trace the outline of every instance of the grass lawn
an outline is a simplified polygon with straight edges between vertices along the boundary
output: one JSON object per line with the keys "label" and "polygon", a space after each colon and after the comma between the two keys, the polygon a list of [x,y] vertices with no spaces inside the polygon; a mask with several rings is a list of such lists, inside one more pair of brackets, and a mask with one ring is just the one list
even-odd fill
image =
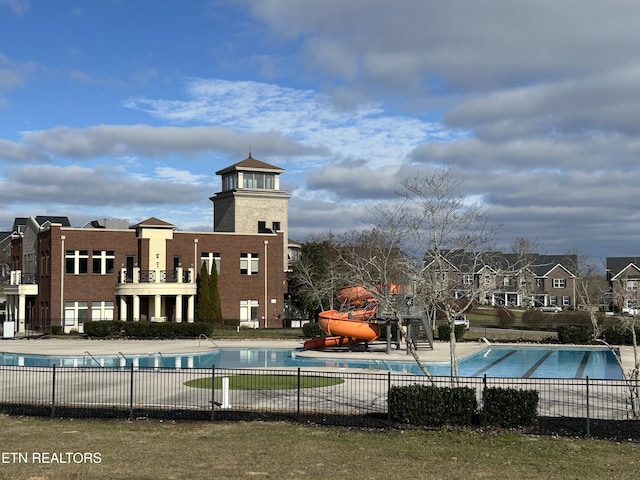
{"label": "grass lawn", "polygon": [[[236,479],[240,478],[375,479],[542,479],[637,479],[640,466],[640,444],[522,435],[510,433],[484,435],[476,432],[374,431],[275,423],[180,423],[153,421],[120,421],[54,420],[0,416],[0,479],[27,479],[38,480],[61,479]],[[53,452],[80,452],[99,453],[101,463],[33,463],[33,454],[48,453],[51,460]],[[18,463],[10,452],[25,453],[28,463]]]}
{"label": "grass lawn", "polygon": [[[229,376],[229,390],[275,390],[298,389],[298,376],[285,374],[277,375],[278,376],[253,374],[245,375],[235,375]],[[301,375],[299,380],[300,388],[319,388],[343,383],[344,379],[333,377],[325,377],[319,376]],[[212,377],[204,377],[185,382],[185,385],[189,387],[211,389],[212,385]],[[218,389],[222,389],[222,377],[216,377],[214,381],[214,388]]]}

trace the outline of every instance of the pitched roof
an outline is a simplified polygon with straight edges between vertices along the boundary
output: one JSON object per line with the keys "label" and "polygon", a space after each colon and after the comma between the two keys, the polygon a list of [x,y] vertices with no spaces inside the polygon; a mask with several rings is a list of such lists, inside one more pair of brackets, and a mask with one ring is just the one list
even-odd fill
{"label": "pitched roof", "polygon": [[175,225],[165,221],[159,219],[155,217],[151,217],[134,225],[130,228],[156,227],[165,228],[175,228]]}
{"label": "pitched roof", "polygon": [[[571,274],[576,274],[577,255],[545,255],[534,253],[522,255],[518,254],[507,254],[499,252],[488,252],[477,254],[460,250],[445,250],[440,253],[444,259],[461,272],[480,272],[484,267],[496,271],[516,271],[522,268],[526,268],[538,277],[546,276],[555,268],[559,266]],[[428,253],[424,258],[427,263],[434,257]]]}
{"label": "pitched roof", "polygon": [[606,270],[610,273],[611,277],[615,277],[632,265],[633,265],[640,270],[640,257],[606,257]]}
{"label": "pitched roof", "polygon": [[247,158],[235,164],[225,168],[216,172],[216,175],[221,175],[235,171],[263,171],[275,173],[280,173],[284,171],[282,168],[274,166],[262,161],[253,158],[250,153]]}
{"label": "pitched roof", "polygon": [[13,224],[12,228],[12,232],[19,232],[26,225],[30,218],[32,218],[36,221],[39,226],[41,226],[48,222],[48,223],[53,224],[60,224],[64,227],[70,227],[71,225],[67,216],[51,216],[39,215],[41,216],[29,217],[16,217]]}

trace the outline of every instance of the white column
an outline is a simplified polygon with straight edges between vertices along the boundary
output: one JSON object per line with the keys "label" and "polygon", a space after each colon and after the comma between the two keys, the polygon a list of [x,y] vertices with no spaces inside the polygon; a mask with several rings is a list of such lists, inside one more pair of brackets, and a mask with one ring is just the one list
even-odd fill
{"label": "white column", "polygon": [[126,300],[124,296],[120,296],[120,309],[119,307],[120,313],[120,320],[124,321],[128,319],[126,317],[127,315],[127,307]]}
{"label": "white column", "polygon": [[133,295],[133,313],[132,311],[133,317],[133,321],[139,321],[140,319],[140,299],[138,295]]}
{"label": "white column", "polygon": [[17,330],[20,334],[21,333],[25,332],[25,327],[26,305],[26,298],[24,294],[19,295],[18,306]]}
{"label": "white column", "polygon": [[155,316],[157,320],[159,320],[161,316],[161,296],[159,295],[155,295],[154,298],[154,316]]}
{"label": "white column", "polygon": [[188,323],[192,323],[194,322],[195,312],[195,296],[191,294],[188,298],[187,319]]}
{"label": "white column", "polygon": [[180,323],[182,322],[182,314],[183,306],[182,295],[178,294],[175,298],[175,322]]}

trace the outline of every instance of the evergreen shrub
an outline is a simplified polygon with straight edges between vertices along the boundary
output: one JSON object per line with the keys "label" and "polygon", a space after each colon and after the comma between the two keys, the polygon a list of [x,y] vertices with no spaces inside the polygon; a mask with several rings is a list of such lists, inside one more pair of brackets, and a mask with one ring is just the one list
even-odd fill
{"label": "evergreen shrub", "polygon": [[494,425],[505,428],[521,427],[534,425],[537,419],[537,415],[539,396],[538,392],[533,390],[520,390],[508,388],[486,388],[484,391],[484,412],[486,420],[489,425]]}
{"label": "evergreen shrub", "polygon": [[419,426],[428,426],[435,427],[447,425],[465,426],[472,425],[476,416],[477,404],[475,389],[468,387],[443,387],[419,385],[414,384],[406,386],[393,386],[389,391],[388,403],[390,416],[394,421]]}
{"label": "evergreen shrub", "polygon": [[593,329],[591,325],[582,324],[578,325],[568,325],[562,324],[557,326],[558,339],[560,343],[571,344],[590,344],[593,339]]}
{"label": "evergreen shrub", "polygon": [[[450,341],[450,327],[448,323],[438,325],[438,339],[445,341]],[[466,329],[464,325],[455,325],[455,337],[457,341],[463,339]]]}
{"label": "evergreen shrub", "polygon": [[100,338],[113,337],[144,338],[175,339],[173,338],[195,338],[202,334],[211,335],[214,326],[209,322],[183,322],[179,323],[171,322],[133,322],[111,321],[93,321],[84,323],[84,332],[87,336]]}
{"label": "evergreen shrub", "polygon": [[323,332],[319,326],[317,322],[309,322],[303,325],[302,330],[303,337],[308,339],[317,337],[323,335]]}

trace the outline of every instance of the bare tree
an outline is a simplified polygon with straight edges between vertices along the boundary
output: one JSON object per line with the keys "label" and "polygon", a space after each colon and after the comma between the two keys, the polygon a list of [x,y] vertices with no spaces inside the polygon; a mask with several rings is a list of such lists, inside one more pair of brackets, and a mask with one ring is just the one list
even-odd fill
{"label": "bare tree", "polygon": [[[416,295],[420,297],[424,305],[429,305],[443,313],[450,328],[450,355],[452,376],[458,376],[458,365],[456,353],[455,318],[469,308],[476,299],[479,292],[479,285],[464,276],[475,274],[483,263],[482,257],[488,252],[496,230],[489,226],[483,206],[475,202],[470,203],[461,190],[461,182],[455,178],[450,168],[442,168],[432,173],[420,172],[414,177],[405,180],[397,193],[402,198],[405,211],[403,216],[406,232],[405,238],[410,241],[411,251],[416,255],[413,262],[405,262],[406,274],[414,282]],[[456,289],[462,283],[465,288]],[[461,291],[465,292],[464,296],[460,296]]]}
{"label": "bare tree", "polygon": [[324,236],[313,238],[302,244],[300,258],[293,263],[293,271],[289,279],[292,299],[297,307],[307,311],[317,312],[334,308],[335,296],[336,289],[343,285],[346,280],[342,268],[338,263],[336,254],[338,247],[335,236],[330,233]]}
{"label": "bare tree", "polygon": [[[632,416],[636,419],[640,418],[640,357],[636,332],[638,327],[638,320],[635,314],[625,317],[607,320],[601,311],[601,306],[605,303],[603,299],[610,294],[609,286],[602,272],[602,267],[589,257],[576,255],[578,262],[574,267],[578,275],[576,294],[578,298],[579,305],[588,312],[593,331],[593,340],[606,346],[613,355],[621,368],[625,382],[629,391]],[[632,340],[633,362],[632,368],[625,372],[619,350],[608,342],[606,336],[606,328],[616,328],[623,332],[629,332]]]}

